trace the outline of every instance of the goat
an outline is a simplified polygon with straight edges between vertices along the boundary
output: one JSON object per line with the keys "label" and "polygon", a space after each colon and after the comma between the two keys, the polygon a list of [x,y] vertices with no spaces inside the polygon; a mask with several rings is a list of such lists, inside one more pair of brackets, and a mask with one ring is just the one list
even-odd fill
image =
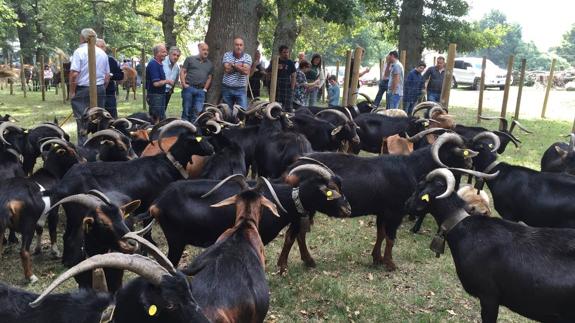
{"label": "goat", "polygon": [[261,194],[261,190],[266,186],[260,178],[256,187],[249,187],[243,175],[239,174],[227,178],[203,196],[208,196],[227,181],[237,179],[242,191],[211,206],[217,208],[235,205],[235,225],[220,235],[216,243],[205,250],[182,272],[194,276],[191,286],[198,300],[203,312],[209,320],[216,322],[263,322],[269,307],[269,288],[266,280],[264,247],[258,231],[261,217],[261,210],[263,206],[279,218],[277,206]]}
{"label": "goat", "polygon": [[490,202],[490,198],[484,190],[478,190],[470,185],[462,185],[457,192],[457,194],[466,204],[465,209],[469,214],[474,215],[491,216]]}
{"label": "goat", "polygon": [[81,153],[89,162],[98,161],[125,161],[137,158],[136,154],[132,148],[131,142],[129,138],[119,131],[112,129],[106,129],[94,133],[89,139],[84,142]]}
{"label": "goat", "polygon": [[544,153],[541,160],[541,172],[554,172],[565,173],[575,175],[575,134],[569,134],[570,139],[568,144],[563,142],[557,142],[551,145]]}
{"label": "goat", "polygon": [[[375,157],[363,157],[334,153],[313,153],[306,156],[326,165],[342,178],[343,192],[352,207],[352,217],[372,214],[376,214],[377,238],[372,252],[373,262],[378,265],[384,264],[388,270],[395,270],[396,266],[392,259],[392,249],[395,241],[397,230],[405,214],[404,203],[413,191],[418,180],[430,171],[446,164],[456,167],[465,167],[475,153],[465,148],[463,139],[455,134],[446,133],[440,136],[433,145],[415,151],[408,156],[396,156],[386,155]],[[386,240],[385,253],[382,258],[381,251],[381,246],[384,239]],[[310,159],[296,162],[293,166],[309,163]],[[365,183],[372,183],[368,187]]]}
{"label": "goat", "polygon": [[[292,119],[294,123],[294,129],[305,136],[310,143],[314,151],[335,151],[341,149],[346,143],[353,142],[359,145],[359,138],[356,131],[356,125],[352,122],[336,125],[307,114],[303,113],[296,113]],[[334,109],[326,109],[317,114],[326,113],[334,113],[348,121],[348,117],[339,111]]]}
{"label": "goat", "polygon": [[[502,305],[517,313],[533,320],[547,322],[571,322],[575,320],[575,309],[572,305],[575,294],[575,283],[569,274],[575,270],[573,259],[575,252],[573,242],[575,238],[575,229],[535,228],[510,222],[502,219],[479,216],[471,216],[466,212],[464,202],[454,193],[455,179],[447,169],[439,169],[428,174],[425,181],[421,182],[408,202],[407,207],[410,213],[431,213],[440,228],[439,234],[432,243],[433,249],[438,254],[442,252],[444,242],[447,240],[459,279],[466,292],[480,299],[481,316],[483,323],[496,323],[499,306]],[[498,177],[503,173],[502,168]],[[548,213],[540,216],[552,215]]]}
{"label": "goat", "polygon": [[[486,120],[500,120],[502,123],[502,127],[497,131],[493,131],[494,134],[498,136],[501,143],[497,153],[502,154],[505,150],[509,142],[513,143],[517,148],[521,142],[518,138],[513,135],[513,131],[517,125],[521,130],[527,133],[533,133],[528,130],[517,121],[513,120],[511,123],[511,128],[508,128],[508,122],[505,118],[499,117],[488,117],[480,116],[481,119]],[[483,132],[489,131],[488,129],[481,127],[466,126],[458,124],[452,129],[457,133],[468,140],[472,139],[476,135]]]}

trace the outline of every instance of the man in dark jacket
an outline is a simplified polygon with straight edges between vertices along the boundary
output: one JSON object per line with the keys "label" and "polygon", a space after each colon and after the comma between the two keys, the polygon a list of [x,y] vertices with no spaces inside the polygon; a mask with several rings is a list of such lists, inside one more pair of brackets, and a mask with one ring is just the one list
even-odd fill
{"label": "man in dark jacket", "polygon": [[411,113],[420,96],[425,84],[423,78],[422,73],[425,69],[426,65],[424,62],[419,62],[417,66],[409,73],[405,81],[404,85],[403,104],[404,108],[408,115],[411,115]]}
{"label": "man in dark jacket", "polygon": [[[116,81],[123,80],[124,74],[115,58],[109,55],[108,54],[108,58],[110,70],[110,81],[107,86],[105,90],[105,95],[104,108],[111,114],[113,118],[117,118],[117,109],[116,92],[117,86]],[[96,44],[101,49],[105,52],[107,52],[106,47],[106,42],[102,39],[97,39]]]}
{"label": "man in dark jacket", "polygon": [[439,56],[436,61],[436,65],[431,67],[423,74],[423,78],[426,83],[427,81],[427,100],[437,102],[439,102],[442,90],[442,87],[445,74],[445,57]]}

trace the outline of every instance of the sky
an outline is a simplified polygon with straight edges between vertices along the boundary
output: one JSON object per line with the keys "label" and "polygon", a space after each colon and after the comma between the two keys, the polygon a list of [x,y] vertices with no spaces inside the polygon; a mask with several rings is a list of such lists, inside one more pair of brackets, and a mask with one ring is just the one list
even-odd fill
{"label": "sky", "polygon": [[522,26],[523,41],[533,41],[541,51],[546,51],[551,47],[558,46],[562,39],[562,35],[570,29],[571,25],[575,23],[575,1],[571,0],[547,0],[543,1],[525,0],[468,0],[470,7],[469,17],[474,20],[479,20],[487,13],[493,9],[497,9],[505,14],[509,22],[515,22]]}

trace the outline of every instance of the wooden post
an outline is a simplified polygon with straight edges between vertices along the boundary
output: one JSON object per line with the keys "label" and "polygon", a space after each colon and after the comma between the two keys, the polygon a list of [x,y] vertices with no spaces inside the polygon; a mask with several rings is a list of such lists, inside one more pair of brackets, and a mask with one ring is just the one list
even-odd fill
{"label": "wooden post", "polygon": [[[10,78],[9,83],[10,95],[14,95],[13,86],[14,81],[11,79]],[[11,54],[8,54],[9,64],[10,71],[12,71],[13,66],[12,61],[13,61],[12,56]]]}
{"label": "wooden post", "polygon": [[404,72],[406,69],[406,50],[402,50],[400,56],[400,61],[404,68]]}
{"label": "wooden post", "polygon": [[515,112],[514,116],[514,120],[518,120],[519,119],[519,115],[521,102],[522,92],[524,83],[526,64],[526,60],[524,57],[521,61],[521,67],[520,74],[519,85],[516,104]]}
{"label": "wooden post", "polygon": [[344,107],[348,105],[349,86],[350,76],[351,59],[352,55],[350,50],[346,51],[346,62],[344,74],[343,91],[342,106],[345,106]]}
{"label": "wooden post", "polygon": [[480,116],[482,115],[483,101],[484,92],[485,84],[485,79],[486,61],[487,57],[483,55],[482,64],[481,77],[480,81],[479,92],[479,98],[477,116],[477,123],[481,123],[481,119]]}
{"label": "wooden post", "polygon": [[67,89],[65,80],[64,65],[64,58],[62,54],[59,54],[59,66],[61,71],[60,76],[61,80],[60,81],[62,92],[62,96],[63,102],[65,105],[67,98]]}
{"label": "wooden post", "polygon": [[89,84],[90,108],[98,106],[96,75],[96,54],[95,45],[96,39],[93,35],[88,38],[88,58]]}
{"label": "wooden post", "polygon": [[145,64],[146,60],[146,55],[145,50],[143,47],[141,50],[141,63],[140,61],[141,69],[141,76],[142,96],[142,104],[143,110],[147,110],[146,101],[146,68]]}
{"label": "wooden post", "polygon": [[385,62],[385,58],[381,58],[379,62],[380,78],[379,80],[381,81],[383,80],[384,70]]}
{"label": "wooden post", "polygon": [[553,82],[554,70],[556,62],[556,59],[553,59],[552,62],[549,76],[546,89],[541,117],[541,118],[545,118],[546,111],[548,100],[549,95]]}
{"label": "wooden post", "polygon": [[[55,65],[58,69],[60,65],[59,61],[59,57],[57,56],[55,57],[54,58]],[[57,96],[59,91],[59,87],[58,86],[54,86],[55,91],[55,95]],[[54,83],[55,79],[53,76],[52,83]],[[61,74],[64,72],[60,70],[61,71],[60,74]]]}
{"label": "wooden post", "polygon": [[275,54],[272,58],[272,70],[270,88],[270,99],[269,97],[270,102],[274,102],[276,101],[277,87],[278,67],[279,61],[279,57]]}
{"label": "wooden post", "polygon": [[117,58],[117,49],[118,48],[114,47],[112,49],[112,56],[115,58]]}
{"label": "wooden post", "polygon": [[45,101],[45,95],[44,76],[44,55],[41,55],[40,70],[39,83],[40,81],[41,93],[42,101]]}
{"label": "wooden post", "polygon": [[28,97],[27,96],[27,88],[25,72],[24,66],[24,62],[22,52],[20,55],[20,67],[21,71],[20,75],[21,79],[22,87],[24,98]]}
{"label": "wooden post", "polygon": [[[509,89],[511,84],[511,80],[513,68],[514,59],[514,55],[510,55],[508,60],[507,71],[506,79],[503,97],[502,106],[500,117],[505,118],[506,118],[507,108],[508,99],[509,95]],[[500,121],[500,130],[503,130],[504,121]]]}
{"label": "wooden post", "polygon": [[572,131],[570,132],[575,133],[575,120],[574,120],[572,128]]}
{"label": "wooden post", "polygon": [[338,81],[339,83],[339,75],[340,61],[337,61],[336,64],[336,74],[335,72],[336,78],[336,83],[339,84]]}
{"label": "wooden post", "polygon": [[449,105],[449,99],[452,81],[453,75],[454,62],[456,53],[456,44],[450,44],[449,47],[444,79],[443,81],[440,102],[447,109]]}
{"label": "wooden post", "polygon": [[352,106],[356,104],[357,99],[357,95],[359,78],[359,72],[361,65],[362,56],[363,52],[363,48],[357,47],[354,52],[354,62],[353,71],[351,71],[351,80],[349,97],[348,104]]}

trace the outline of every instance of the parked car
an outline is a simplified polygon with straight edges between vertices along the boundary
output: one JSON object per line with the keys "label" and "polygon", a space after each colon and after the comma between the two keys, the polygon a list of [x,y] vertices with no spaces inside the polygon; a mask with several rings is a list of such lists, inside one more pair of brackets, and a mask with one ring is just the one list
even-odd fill
{"label": "parked car", "polygon": [[[471,89],[475,90],[479,88],[480,84],[482,65],[482,58],[474,57],[466,57],[462,58],[456,58],[455,61],[453,73],[453,86],[455,87],[463,85],[467,85],[471,87]],[[504,89],[506,79],[507,71],[497,66],[487,58],[486,62],[485,79],[485,88],[492,87],[497,87],[502,90]]]}

